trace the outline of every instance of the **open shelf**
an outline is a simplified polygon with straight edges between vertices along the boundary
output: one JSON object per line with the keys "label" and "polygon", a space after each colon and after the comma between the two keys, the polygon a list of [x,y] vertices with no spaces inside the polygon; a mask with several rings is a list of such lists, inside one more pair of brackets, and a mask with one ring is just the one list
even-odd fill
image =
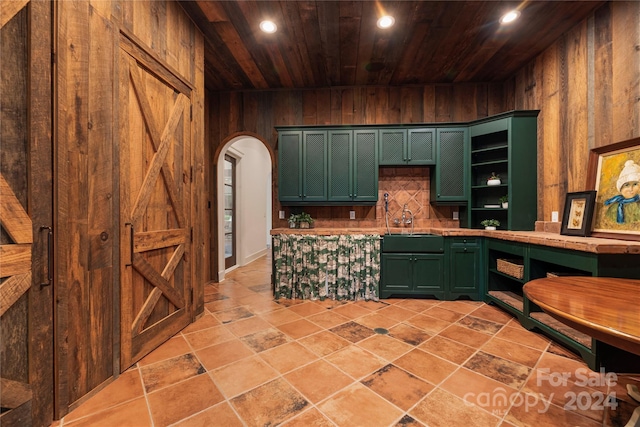
{"label": "open shelf", "polygon": [[523,296],[517,293],[509,291],[489,291],[488,294],[496,300],[498,300],[507,305],[517,310],[521,313],[525,312],[524,311],[524,301]]}
{"label": "open shelf", "polygon": [[[470,128],[470,151],[471,155],[470,192],[468,206],[462,209],[465,215],[464,227],[482,229],[481,222],[486,219],[497,219],[501,224],[498,228],[504,230],[533,230],[537,216],[537,112],[530,112],[525,115],[506,116],[475,125]],[[486,204],[499,204],[502,196],[508,196],[509,208],[499,211],[482,210]],[[487,186],[487,180],[493,173],[498,174],[502,184],[495,186]]]}

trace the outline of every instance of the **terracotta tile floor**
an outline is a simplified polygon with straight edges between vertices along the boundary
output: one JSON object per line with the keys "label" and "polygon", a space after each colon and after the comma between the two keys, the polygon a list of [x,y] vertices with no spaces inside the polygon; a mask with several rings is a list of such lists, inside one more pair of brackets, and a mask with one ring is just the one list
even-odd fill
{"label": "terracotta tile floor", "polygon": [[[229,273],[225,282],[206,286],[204,315],[121,375],[118,379],[55,424],[59,426],[261,426],[282,424],[288,426],[609,426],[624,425],[635,406],[625,392],[626,382],[640,382],[637,376],[620,376],[614,386],[603,385],[600,376],[588,370],[581,360],[541,335],[528,331],[504,311],[480,302],[407,299],[390,299],[379,302],[292,301],[271,299],[270,260],[266,257]],[[597,407],[609,390],[616,391],[619,405],[616,411]]]}

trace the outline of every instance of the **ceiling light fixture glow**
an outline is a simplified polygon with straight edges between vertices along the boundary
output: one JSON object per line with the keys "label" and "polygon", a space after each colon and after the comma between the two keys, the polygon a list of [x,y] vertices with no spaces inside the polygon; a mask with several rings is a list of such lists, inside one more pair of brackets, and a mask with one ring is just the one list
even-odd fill
{"label": "ceiling light fixture glow", "polygon": [[275,23],[271,21],[267,20],[260,22],[259,26],[262,31],[266,33],[274,33],[277,31],[277,27]]}
{"label": "ceiling light fixture glow", "polygon": [[521,13],[517,10],[514,10],[507,13],[500,18],[500,23],[503,24],[507,24],[511,23],[517,19],[518,19]]}
{"label": "ceiling light fixture glow", "polygon": [[388,28],[394,25],[395,21],[394,17],[387,15],[385,15],[378,19],[377,24],[378,27],[383,29]]}

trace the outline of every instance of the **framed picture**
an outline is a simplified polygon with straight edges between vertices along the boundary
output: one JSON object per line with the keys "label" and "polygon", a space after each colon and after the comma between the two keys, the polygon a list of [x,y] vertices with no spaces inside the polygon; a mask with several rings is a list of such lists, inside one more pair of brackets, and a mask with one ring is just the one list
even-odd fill
{"label": "framed picture", "polygon": [[594,215],[592,236],[629,240],[640,240],[640,138],[635,138],[630,140],[619,142],[591,150],[587,174],[587,189],[597,191]]}
{"label": "framed picture", "polygon": [[563,215],[563,220],[561,226],[561,234],[579,236],[589,236],[591,232],[592,223],[594,208],[594,204],[596,197],[596,191],[591,190],[589,191],[568,193],[566,197]]}

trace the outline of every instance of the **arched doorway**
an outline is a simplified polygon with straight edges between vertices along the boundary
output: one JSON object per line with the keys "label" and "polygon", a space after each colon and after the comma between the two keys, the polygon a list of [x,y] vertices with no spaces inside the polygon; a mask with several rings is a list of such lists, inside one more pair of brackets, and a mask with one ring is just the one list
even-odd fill
{"label": "arched doorway", "polygon": [[217,166],[216,187],[216,231],[217,275],[218,281],[224,280],[225,273],[239,266],[245,265],[266,254],[270,249],[270,232],[272,225],[272,152],[262,140],[250,135],[240,135],[230,139],[217,154],[216,161]]}

